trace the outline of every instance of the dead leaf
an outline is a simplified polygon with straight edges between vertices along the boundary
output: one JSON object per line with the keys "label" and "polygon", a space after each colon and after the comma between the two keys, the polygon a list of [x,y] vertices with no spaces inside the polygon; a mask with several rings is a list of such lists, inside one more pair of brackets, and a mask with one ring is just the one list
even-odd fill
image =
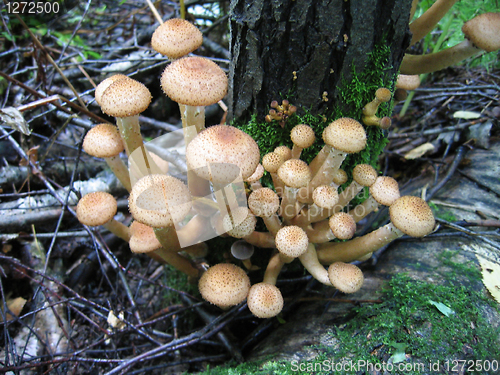
{"label": "dead leaf", "polygon": [[[27,300],[21,297],[17,297],[17,298],[12,299],[7,299],[7,300],[6,304],[9,311],[17,317],[19,316]],[[8,321],[12,319],[13,317],[8,311],[5,315],[7,320]],[[1,315],[0,316],[0,323],[3,323],[3,314]],[[2,302],[1,307],[3,307],[3,303]]]}
{"label": "dead leaf", "polygon": [[430,144],[432,143],[427,142],[417,147],[405,154],[405,159],[410,160],[416,159],[422,156],[426,153],[435,149],[434,145]]}
{"label": "dead leaf", "polygon": [[500,304],[500,265],[497,263],[488,260],[480,255],[476,254],[476,255],[481,266],[482,270],[483,283],[488,290],[496,301]]}
{"label": "dead leaf", "polygon": [[453,114],[453,118],[464,119],[476,119],[481,117],[481,113],[469,111],[457,111]]}
{"label": "dead leaf", "polygon": [[6,107],[0,110],[0,121],[5,125],[22,133],[26,135],[30,135],[31,131],[21,112],[17,109],[13,107]]}

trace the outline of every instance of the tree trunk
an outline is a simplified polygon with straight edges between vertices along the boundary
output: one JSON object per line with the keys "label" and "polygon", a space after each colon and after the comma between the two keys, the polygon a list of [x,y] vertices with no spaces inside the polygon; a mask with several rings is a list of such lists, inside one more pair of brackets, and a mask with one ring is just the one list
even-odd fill
{"label": "tree trunk", "polygon": [[[340,116],[352,115],[352,104],[342,99],[344,86],[353,81],[353,73],[375,75],[387,85],[392,84],[409,41],[408,23],[411,0],[331,0],[282,0],[264,1],[232,0],[230,16],[232,61],[229,75],[230,81],[229,119],[247,121],[253,113],[262,120],[267,113],[271,101],[290,97],[299,108],[308,109],[313,114],[331,115],[337,106],[341,105]],[[373,66],[372,52],[378,47],[387,47],[382,66]],[[370,98],[377,87],[371,87]],[[324,100],[324,91],[329,101]],[[375,68],[376,72],[365,72]]]}

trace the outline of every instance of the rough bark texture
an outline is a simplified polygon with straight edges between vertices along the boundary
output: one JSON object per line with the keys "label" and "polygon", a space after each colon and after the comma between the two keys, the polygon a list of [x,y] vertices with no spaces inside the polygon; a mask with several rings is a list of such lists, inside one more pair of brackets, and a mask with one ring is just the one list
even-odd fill
{"label": "rough bark texture", "polygon": [[230,100],[229,117],[243,120],[253,113],[264,116],[271,101],[294,93],[294,104],[311,109],[313,114],[325,112],[325,103],[321,100],[323,91],[328,93],[329,105],[337,101],[339,84],[343,78],[348,81],[354,68],[358,72],[363,72],[374,46],[384,43],[392,48],[384,74],[395,74],[409,42],[408,22],[411,0],[280,0],[264,1],[232,0],[230,14],[232,63],[230,70]]}

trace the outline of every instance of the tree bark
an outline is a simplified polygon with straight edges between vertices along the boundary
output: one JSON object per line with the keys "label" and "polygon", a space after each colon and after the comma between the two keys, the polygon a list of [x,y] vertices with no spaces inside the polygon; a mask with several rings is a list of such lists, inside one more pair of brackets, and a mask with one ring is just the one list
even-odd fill
{"label": "tree bark", "polygon": [[[229,119],[245,120],[254,113],[263,119],[271,101],[293,95],[293,104],[310,110],[312,114],[328,114],[334,105],[344,105],[340,99],[339,87],[341,83],[350,81],[353,71],[362,72],[369,67],[368,61],[375,46],[383,44],[391,47],[384,69],[379,72],[393,81],[411,37],[408,30],[411,0],[279,0],[265,1],[231,0],[230,18],[232,63],[229,74],[230,83],[229,94]],[[323,91],[328,93],[328,103],[322,100]]]}

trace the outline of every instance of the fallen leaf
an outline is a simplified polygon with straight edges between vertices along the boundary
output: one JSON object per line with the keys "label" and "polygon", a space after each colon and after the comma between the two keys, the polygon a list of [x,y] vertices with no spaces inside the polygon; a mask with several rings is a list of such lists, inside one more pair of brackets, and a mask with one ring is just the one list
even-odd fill
{"label": "fallen leaf", "polygon": [[[7,299],[7,300],[6,304],[9,311],[17,317],[19,316],[27,300],[21,297],[16,297],[18,298],[11,299]],[[12,319],[13,317],[8,311],[5,315],[6,315],[6,320],[8,321]],[[3,313],[1,316],[0,314],[0,323],[3,323]],[[3,307],[3,302],[1,305],[2,309]]]}
{"label": "fallen leaf", "polygon": [[477,254],[476,255],[481,266],[482,271],[483,283],[488,290],[496,301],[500,304],[500,264],[492,262],[481,256]]}
{"label": "fallen leaf", "polygon": [[410,160],[416,159],[422,156],[426,153],[435,149],[434,145],[430,143],[424,143],[405,154],[405,159]]}
{"label": "fallen leaf", "polygon": [[433,305],[444,315],[448,317],[453,314],[455,314],[455,312],[447,306],[440,302],[432,301],[433,300],[428,300],[429,303]]}
{"label": "fallen leaf", "polygon": [[476,119],[481,117],[481,113],[469,111],[457,111],[453,114],[453,118],[464,119]]}

